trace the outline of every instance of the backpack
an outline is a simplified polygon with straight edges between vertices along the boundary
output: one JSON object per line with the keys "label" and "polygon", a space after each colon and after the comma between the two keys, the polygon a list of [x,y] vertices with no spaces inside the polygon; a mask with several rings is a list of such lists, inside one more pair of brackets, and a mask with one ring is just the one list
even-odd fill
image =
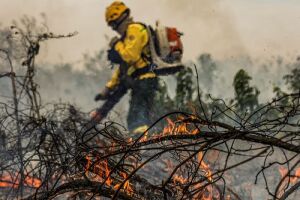
{"label": "backpack", "polygon": [[166,75],[175,73],[179,71],[184,67],[181,61],[183,53],[183,45],[181,39],[182,34],[175,28],[163,26],[158,22],[156,23],[156,27],[154,30],[151,26],[147,26],[148,33],[150,37],[149,42],[150,51],[151,57],[152,69],[156,74],[161,75]]}

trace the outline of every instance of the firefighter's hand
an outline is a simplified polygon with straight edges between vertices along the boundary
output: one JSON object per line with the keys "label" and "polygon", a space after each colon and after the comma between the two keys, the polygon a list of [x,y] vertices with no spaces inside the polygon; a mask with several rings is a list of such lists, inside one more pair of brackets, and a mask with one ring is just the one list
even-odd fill
{"label": "firefighter's hand", "polygon": [[123,61],[120,55],[117,51],[112,48],[113,49],[108,50],[107,53],[107,59],[113,63],[117,64],[121,64]]}
{"label": "firefighter's hand", "polygon": [[108,97],[110,92],[108,88],[106,86],[105,89],[101,92],[95,96],[94,100],[97,101],[102,100],[106,100]]}
{"label": "firefighter's hand", "polygon": [[92,120],[93,120],[97,122],[99,122],[103,119],[100,114],[100,113],[96,111],[92,111],[90,114],[91,121]]}

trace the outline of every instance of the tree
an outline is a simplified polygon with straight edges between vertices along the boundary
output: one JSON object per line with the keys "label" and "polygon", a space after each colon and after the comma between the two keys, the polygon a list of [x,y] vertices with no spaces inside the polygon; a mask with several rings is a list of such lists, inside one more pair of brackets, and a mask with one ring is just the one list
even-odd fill
{"label": "tree", "polygon": [[187,67],[182,70],[176,75],[176,82],[177,84],[176,89],[176,93],[174,101],[175,107],[179,109],[187,111],[185,110],[189,109],[186,107],[193,102],[193,98],[195,91],[194,83],[193,79],[194,77],[192,69],[188,67]]}
{"label": "tree", "polygon": [[[38,86],[35,79],[36,71],[35,59],[39,52],[39,48],[41,43],[48,40],[74,36],[77,33],[71,33],[67,35],[56,35],[48,31],[45,24],[42,26],[38,26],[35,19],[25,16],[21,21],[21,26],[16,23],[10,29],[1,45],[8,44],[0,47],[0,54],[3,61],[1,68],[5,70],[3,74],[0,74],[0,78],[6,78],[10,79],[12,97],[9,104],[0,102],[0,114],[1,128],[10,134],[8,135],[1,131],[1,140],[5,142],[10,141],[5,146],[5,150],[0,152],[1,159],[8,161],[1,164],[0,169],[6,170],[1,172],[1,176],[9,174],[11,179],[19,190],[15,192],[16,197],[24,197],[27,181],[32,173],[28,171],[32,164],[26,163],[26,159],[33,150],[32,147],[33,143],[37,142],[37,132],[33,135],[33,132],[26,131],[34,124],[28,123],[25,128],[21,126],[30,121],[34,123],[41,123],[44,119],[41,115],[41,109],[42,103],[40,95],[38,91]],[[16,70],[16,66],[22,66],[23,70]],[[7,157],[11,158],[7,160]]]}
{"label": "tree", "polygon": [[297,61],[293,66],[294,67],[291,72],[291,73],[284,76],[284,78],[286,82],[286,83],[293,92],[299,92],[300,90],[300,56],[299,58],[298,56]]}
{"label": "tree", "polygon": [[255,87],[250,86],[250,80],[252,79],[245,70],[241,69],[235,75],[233,84],[235,92],[235,100],[237,104],[237,108],[242,112],[244,112],[248,110],[251,112],[258,106],[258,100],[259,90]]}

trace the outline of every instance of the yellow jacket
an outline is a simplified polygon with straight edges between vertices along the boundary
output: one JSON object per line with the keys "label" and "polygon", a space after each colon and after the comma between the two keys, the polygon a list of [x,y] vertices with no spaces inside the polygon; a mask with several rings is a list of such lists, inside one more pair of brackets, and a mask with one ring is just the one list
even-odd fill
{"label": "yellow jacket", "polygon": [[[149,63],[143,58],[142,54],[149,55],[150,51],[148,45],[149,36],[146,28],[141,24],[137,23],[133,23],[128,26],[125,37],[121,40],[116,43],[113,49],[118,52],[123,61],[127,63],[129,67],[127,71],[127,75],[130,76],[136,69],[140,69],[148,66]],[[120,74],[120,70],[118,67],[114,72],[110,81],[106,85],[109,89],[113,89],[119,84],[120,80],[119,81]],[[152,78],[156,76],[153,72],[148,72],[141,75],[137,78],[139,79]]]}

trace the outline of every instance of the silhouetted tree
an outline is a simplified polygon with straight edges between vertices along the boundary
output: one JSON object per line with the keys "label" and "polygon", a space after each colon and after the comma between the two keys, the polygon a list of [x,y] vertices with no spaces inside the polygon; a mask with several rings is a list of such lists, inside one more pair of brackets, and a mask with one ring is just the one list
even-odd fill
{"label": "silhouetted tree", "polygon": [[187,110],[186,106],[187,106],[192,103],[193,99],[193,95],[195,92],[195,85],[193,81],[194,76],[191,68],[186,67],[186,68],[180,71],[176,76],[176,80],[177,84],[176,89],[176,95],[174,100],[175,102],[174,103],[176,107],[182,110]]}
{"label": "silhouetted tree", "polygon": [[258,105],[258,100],[259,90],[255,87],[250,86],[250,80],[252,79],[245,70],[241,69],[237,73],[234,78],[233,87],[234,85],[235,95],[235,100],[237,104],[237,107],[240,111],[244,112],[248,110],[248,109],[252,112]]}
{"label": "silhouetted tree", "polygon": [[298,57],[296,62],[293,67],[294,67],[291,72],[291,73],[284,76],[284,78],[286,82],[286,83],[293,92],[299,92],[300,90],[300,57]]}

